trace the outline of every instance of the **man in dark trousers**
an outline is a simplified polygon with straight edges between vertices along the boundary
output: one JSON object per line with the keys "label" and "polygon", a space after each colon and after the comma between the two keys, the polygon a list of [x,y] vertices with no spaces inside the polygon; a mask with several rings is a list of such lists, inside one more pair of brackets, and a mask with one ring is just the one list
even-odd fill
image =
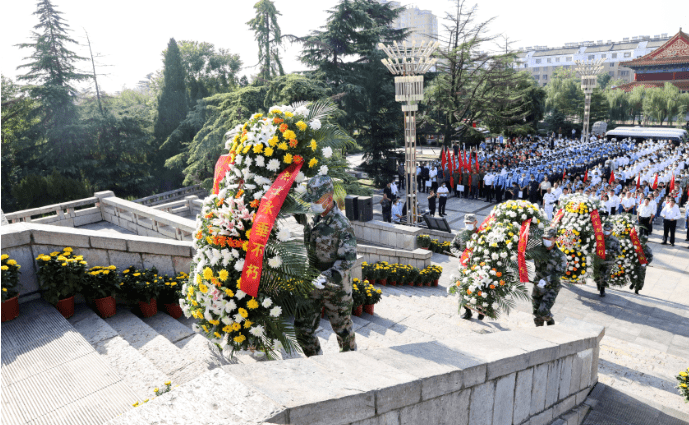
{"label": "man in dark trousers", "polygon": [[536,181],[534,176],[532,174],[530,180],[528,184],[529,197],[529,201],[534,204],[538,202],[539,196],[538,190],[539,188],[539,182]]}

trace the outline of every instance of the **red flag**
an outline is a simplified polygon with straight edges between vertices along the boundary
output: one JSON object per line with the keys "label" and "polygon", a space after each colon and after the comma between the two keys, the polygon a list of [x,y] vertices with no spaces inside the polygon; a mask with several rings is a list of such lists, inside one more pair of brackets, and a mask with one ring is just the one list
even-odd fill
{"label": "red flag", "polygon": [[658,175],[656,172],[652,188],[653,190],[657,189],[658,183]]}
{"label": "red flag", "polygon": [[453,152],[450,154],[451,162],[450,172],[452,175],[456,171],[456,167],[455,162],[456,159]]}
{"label": "red flag", "polygon": [[588,169],[586,169],[586,170],[583,182],[586,183],[588,179]]}
{"label": "red flag", "polygon": [[450,176],[450,184],[451,188],[455,189],[454,188],[454,178],[452,174]]}
{"label": "red flag", "polygon": [[476,172],[478,173],[479,171],[479,167],[478,154],[479,153],[475,152],[476,168]]}
{"label": "red flag", "polygon": [[446,161],[445,151],[445,147],[443,146],[441,153],[441,167],[443,170],[445,169]]}
{"label": "red flag", "polygon": [[638,191],[640,187],[640,172],[638,175],[636,186],[636,190]]}
{"label": "red flag", "polygon": [[672,178],[670,182],[669,189],[669,193],[670,193],[674,192],[675,188],[675,180],[674,171],[672,174]]}
{"label": "red flag", "polygon": [[566,168],[564,168],[563,171],[562,179],[564,182],[566,175]]}
{"label": "red flag", "polygon": [[609,184],[612,184],[615,180],[614,170],[613,172],[611,169],[611,172],[609,180]]}

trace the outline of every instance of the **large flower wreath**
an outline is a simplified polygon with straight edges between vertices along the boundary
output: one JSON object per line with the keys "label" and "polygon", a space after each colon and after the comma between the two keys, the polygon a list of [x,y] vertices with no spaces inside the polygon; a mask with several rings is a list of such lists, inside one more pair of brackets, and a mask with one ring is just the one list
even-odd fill
{"label": "large flower wreath", "polygon": [[[596,238],[602,234],[599,228],[598,234],[593,226],[600,227],[600,218],[597,211],[601,205],[599,201],[593,201],[584,196],[575,194],[561,197],[560,202],[565,204],[564,208],[557,213],[553,223],[558,225],[557,247],[565,254],[567,261],[567,268],[562,278],[566,282],[583,284],[588,277],[593,278],[594,261],[600,261],[596,255],[597,243]],[[598,221],[594,223],[596,216]]]}
{"label": "large flower wreath", "polygon": [[[320,272],[309,267],[309,260],[302,241],[293,240],[286,225],[276,220],[307,212],[306,206],[299,201],[299,195],[306,191],[302,183],[306,177],[329,173],[327,162],[334,150],[352,142],[338,126],[327,124],[327,116],[335,110],[330,104],[320,103],[307,106],[303,103],[290,106],[273,106],[267,114],[256,113],[245,123],[228,132],[226,146],[229,154],[222,157],[216,168],[214,193],[204,200],[195,235],[195,253],[188,282],[183,286],[180,303],[186,315],[198,319],[194,328],[220,347],[225,355],[232,355],[235,351],[246,350],[263,352],[272,358],[280,347],[290,352],[298,349],[293,328],[286,318],[294,313],[300,299],[304,299],[313,288],[312,281]],[[245,260],[260,248],[262,263],[254,267],[260,269],[260,283],[255,297],[243,291],[242,280]],[[265,202],[275,191],[279,175],[288,194],[281,206],[275,205],[276,212]],[[264,245],[250,245],[251,232],[262,232],[267,239]],[[254,227],[257,214],[273,214],[272,223]],[[291,176],[288,170],[297,170],[300,165],[302,170]]]}
{"label": "large flower wreath", "polygon": [[515,306],[514,298],[530,299],[524,282],[529,276],[520,275],[520,262],[532,258],[529,247],[525,245],[520,248],[520,233],[525,242],[529,238],[533,244],[540,243],[546,215],[539,207],[526,201],[511,200],[496,206],[489,216],[467,243],[467,248],[461,258],[459,277],[451,277],[453,284],[447,289],[450,294],[459,294],[459,308],[467,307],[478,311],[492,318],[496,318],[503,311],[507,313]]}
{"label": "large flower wreath", "polygon": [[[644,256],[639,256],[633,238],[639,243],[640,248],[645,241],[639,240],[632,217],[629,213],[612,216],[609,220],[613,223],[613,235],[618,239],[622,253],[616,261],[616,266],[612,268],[611,276],[607,283],[614,286],[621,286],[630,283],[636,283],[640,277],[638,270],[642,264],[641,259]],[[641,252],[643,253],[643,247]]]}

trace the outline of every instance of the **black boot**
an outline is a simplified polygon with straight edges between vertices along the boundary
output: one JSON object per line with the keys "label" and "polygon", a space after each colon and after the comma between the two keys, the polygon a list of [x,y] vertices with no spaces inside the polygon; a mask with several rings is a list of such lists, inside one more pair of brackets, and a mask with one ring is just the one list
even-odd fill
{"label": "black boot", "polygon": [[478,320],[482,320],[481,321],[484,319],[484,315],[482,314],[478,314]]}
{"label": "black boot", "polygon": [[470,320],[472,317],[472,311],[469,309],[465,307],[465,312],[462,316],[463,319]]}
{"label": "black boot", "polygon": [[634,289],[634,284],[631,284],[629,288],[630,290]]}
{"label": "black boot", "polygon": [[601,287],[603,288],[600,288],[600,297],[605,297],[605,287]]}
{"label": "black boot", "polygon": [[556,324],[555,323],[554,318],[552,318],[545,323],[549,326]]}
{"label": "black boot", "polygon": [[635,289],[635,294],[639,295],[637,294],[639,294],[639,289]]}
{"label": "black boot", "polygon": [[542,319],[538,318],[534,318],[534,322],[537,328],[544,325],[544,321]]}

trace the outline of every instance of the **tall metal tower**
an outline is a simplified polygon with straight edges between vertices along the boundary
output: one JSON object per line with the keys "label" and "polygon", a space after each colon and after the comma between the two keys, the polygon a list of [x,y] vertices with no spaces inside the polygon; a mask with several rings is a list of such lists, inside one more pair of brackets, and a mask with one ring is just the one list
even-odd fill
{"label": "tall metal tower", "polygon": [[417,46],[415,42],[408,46],[406,41],[400,44],[394,42],[390,47],[381,43],[377,46],[387,54],[388,58],[381,61],[395,77],[395,100],[401,102],[407,102],[401,106],[404,114],[406,194],[407,208],[407,223],[416,226],[418,223],[416,171],[416,127],[415,114],[418,109],[417,103],[423,99],[424,92],[423,83],[423,74],[436,64],[437,58],[429,58],[439,45],[438,42],[423,42]]}
{"label": "tall metal tower", "polygon": [[597,76],[602,70],[605,59],[598,59],[600,60],[590,62],[586,61],[575,61],[576,65],[575,71],[581,76],[581,88],[584,92],[585,96],[585,106],[582,135],[582,141],[588,142],[589,138],[589,127],[590,111],[591,97],[593,89],[597,87]]}

